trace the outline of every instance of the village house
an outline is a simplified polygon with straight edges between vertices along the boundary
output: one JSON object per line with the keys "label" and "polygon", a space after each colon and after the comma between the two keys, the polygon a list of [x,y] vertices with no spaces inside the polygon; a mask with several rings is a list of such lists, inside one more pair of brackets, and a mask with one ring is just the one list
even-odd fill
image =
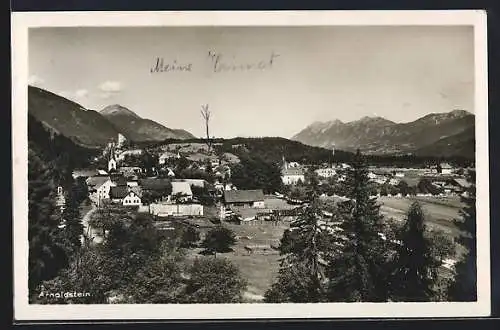
{"label": "village house", "polygon": [[137,190],[133,189],[126,186],[116,186],[110,188],[110,198],[113,202],[122,204],[124,206],[138,206],[142,205],[140,196]]}
{"label": "village house", "polygon": [[265,207],[263,190],[259,189],[257,190],[228,190],[224,191],[224,204],[227,206],[247,207],[256,208],[263,208]]}
{"label": "village house", "polygon": [[172,182],[185,182],[189,184],[191,186],[195,186],[200,188],[204,188],[208,183],[206,180],[202,179],[173,179]]}
{"label": "village house", "polygon": [[174,204],[167,202],[161,202],[159,203],[154,203],[150,204],[149,209],[149,213],[156,216],[160,217],[177,216],[203,216],[203,212],[204,208],[203,205],[199,204],[192,203],[188,204]]}
{"label": "village house", "polygon": [[160,165],[162,165],[166,163],[168,159],[176,159],[180,158],[180,154],[167,151],[165,152],[159,156],[158,161]]}
{"label": "village house", "polygon": [[174,172],[171,168],[167,168],[167,175],[169,178],[173,178],[175,177],[175,173]]}
{"label": "village house", "polygon": [[448,175],[452,174],[453,170],[453,168],[450,164],[446,163],[441,163],[438,169],[438,172],[443,175]]}
{"label": "village house", "polygon": [[131,180],[133,181],[128,180],[127,181],[126,185],[130,188],[134,187],[138,187],[139,185],[137,180]]}
{"label": "village house", "polygon": [[142,204],[141,199],[139,195],[136,191],[132,190],[130,190],[127,195],[123,198],[122,204],[125,206],[141,206]]}
{"label": "village house", "polygon": [[455,178],[453,181],[453,182],[457,188],[457,193],[459,193],[463,195],[463,196],[467,196],[468,195],[468,191],[467,191],[472,185],[470,182],[465,179],[461,178]]}
{"label": "village house", "polygon": [[129,149],[131,150],[126,150],[121,152],[117,155],[116,156],[116,160],[121,161],[123,161],[126,157],[133,156],[139,156],[143,154],[145,152],[141,149]]}
{"label": "village house", "polygon": [[129,190],[127,186],[114,186],[110,187],[110,193],[109,191],[110,200],[115,203],[120,203],[122,202],[124,197],[128,195]]}
{"label": "village house", "polygon": [[172,186],[170,179],[148,178],[144,178],[146,179],[141,179],[138,181],[141,188],[143,192],[145,191],[149,191],[153,192],[153,191],[161,195],[161,197],[166,197],[170,195],[170,190]]}
{"label": "village house", "polygon": [[86,181],[88,188],[89,194],[89,198],[93,201],[99,205],[103,199],[109,199],[109,195],[110,189],[114,185],[111,180],[109,176],[95,176],[93,177],[89,177]]}
{"label": "village house", "polygon": [[336,171],[335,169],[330,167],[328,167],[324,168],[316,169],[315,171],[319,177],[326,178],[330,178],[336,175]]}
{"label": "village house", "polygon": [[281,176],[283,184],[288,185],[293,185],[305,181],[304,171],[296,162],[292,162],[293,166],[290,166],[285,160],[283,166],[281,173]]}
{"label": "village house", "polygon": [[143,170],[139,167],[135,166],[121,166],[116,170],[124,176],[127,177],[133,177],[141,174]]}
{"label": "village house", "polygon": [[405,177],[405,173],[401,171],[397,171],[394,176],[400,178]]}
{"label": "village house", "polygon": [[180,197],[179,201],[186,202],[192,200],[193,196],[192,190],[191,189],[191,185],[187,182],[177,182],[175,181],[171,183],[172,187],[172,191],[171,196],[175,198],[176,196]]}
{"label": "village house", "polygon": [[101,176],[108,176],[108,172],[102,169],[99,169],[97,170],[98,174],[96,175]]}
{"label": "village house", "polygon": [[126,178],[120,173],[113,173],[109,176],[113,186],[124,186],[126,187],[128,182]]}
{"label": "village house", "polygon": [[126,141],[127,140],[125,136],[120,133],[118,133],[117,146],[118,148],[122,148],[124,145]]}
{"label": "village house", "polygon": [[395,186],[399,184],[400,182],[400,180],[396,178],[391,178],[389,181],[389,185]]}

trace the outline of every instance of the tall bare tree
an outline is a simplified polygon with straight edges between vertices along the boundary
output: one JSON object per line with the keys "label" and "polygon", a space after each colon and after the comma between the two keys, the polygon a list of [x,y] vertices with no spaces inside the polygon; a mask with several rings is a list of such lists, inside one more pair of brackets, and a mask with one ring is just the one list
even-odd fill
{"label": "tall bare tree", "polygon": [[206,142],[209,149],[210,151],[211,149],[211,144],[209,132],[209,123],[211,115],[211,113],[209,109],[208,104],[203,104],[205,105],[202,105],[201,113],[205,123],[206,130],[207,142]]}

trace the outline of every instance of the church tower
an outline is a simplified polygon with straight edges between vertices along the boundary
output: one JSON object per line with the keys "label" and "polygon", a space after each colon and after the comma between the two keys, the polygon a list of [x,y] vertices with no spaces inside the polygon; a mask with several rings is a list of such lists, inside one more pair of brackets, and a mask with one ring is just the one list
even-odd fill
{"label": "church tower", "polygon": [[110,151],[108,163],[108,172],[113,171],[111,170],[116,170],[117,166],[117,164],[115,154],[115,150],[114,146],[113,146]]}

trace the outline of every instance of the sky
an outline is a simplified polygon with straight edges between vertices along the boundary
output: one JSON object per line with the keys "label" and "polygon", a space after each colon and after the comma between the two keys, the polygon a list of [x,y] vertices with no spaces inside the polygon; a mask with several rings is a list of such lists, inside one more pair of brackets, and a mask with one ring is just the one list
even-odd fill
{"label": "sky", "polygon": [[[380,116],[396,122],[408,122],[430,113],[463,109],[474,113],[474,61],[473,28],[466,26],[332,26],[328,27],[66,27],[29,29],[29,72],[28,83],[68,98],[88,109],[99,110],[111,104],[120,104],[141,116],[171,128],[183,128],[197,136],[204,136],[204,124],[200,112],[202,104],[208,104],[211,114],[210,135],[225,138],[239,136],[280,136],[289,138],[313,122],[334,120],[351,121],[367,116]],[[154,71],[158,59],[163,59],[163,65],[173,64],[175,70]]]}

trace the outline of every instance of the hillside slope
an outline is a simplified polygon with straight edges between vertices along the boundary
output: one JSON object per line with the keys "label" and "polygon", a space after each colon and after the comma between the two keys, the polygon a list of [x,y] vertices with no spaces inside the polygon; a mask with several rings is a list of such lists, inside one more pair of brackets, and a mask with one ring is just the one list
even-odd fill
{"label": "hillside slope", "polygon": [[104,117],[97,112],[92,110],[87,110],[80,105],[63,97],[42,89],[28,85],[28,113],[46,126],[59,133],[82,145],[92,147],[102,146],[118,135],[118,130]]}
{"label": "hillside slope", "polygon": [[100,114],[109,120],[114,126],[114,127],[128,138],[136,142],[149,141],[162,141],[166,139],[190,139],[195,137],[192,134],[184,130],[178,129],[172,129],[164,126],[152,120],[142,118],[132,111],[122,106],[116,104],[105,107],[100,113]]}
{"label": "hillside slope", "polygon": [[471,158],[471,155],[475,155],[475,129],[476,128],[472,127],[458,134],[447,137],[439,140],[431,144],[416,150],[414,154],[418,156],[425,156],[440,155],[443,157],[459,156],[462,157]]}

